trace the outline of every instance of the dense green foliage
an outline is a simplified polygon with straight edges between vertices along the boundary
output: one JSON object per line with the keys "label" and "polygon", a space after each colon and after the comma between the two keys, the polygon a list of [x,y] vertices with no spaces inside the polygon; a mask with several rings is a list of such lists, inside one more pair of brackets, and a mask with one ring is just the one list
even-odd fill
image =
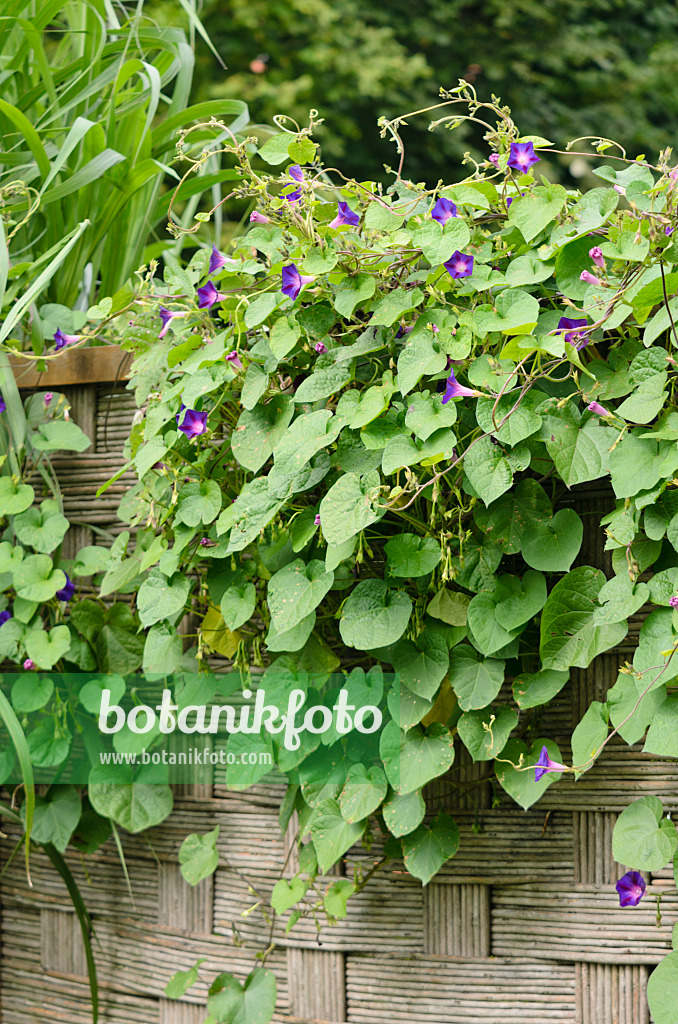
{"label": "dense green foliage", "polygon": [[[528,0],[507,4],[500,0],[429,0],[413,5],[403,0],[385,4],[352,0],[295,0],[282,4],[267,0],[206,0],[202,14],[228,70],[222,72],[205,46],[201,47],[196,77],[197,97],[240,96],[250,104],[254,119],[267,124],[278,112],[293,116],[303,126],[312,107],[327,121],[318,133],[326,165],[337,164],[347,174],[359,178],[383,178],[383,164],[394,164],[393,152],[373,131],[377,118],[432,105],[440,87],[452,89],[463,76],[485,93],[495,92],[509,105],[524,131],[559,140],[593,134],[612,137],[628,148],[631,156],[660,149],[678,131],[678,87],[673,70],[678,60],[678,10],[672,0]],[[413,118],[407,134],[408,176],[417,181],[449,180],[451,166],[470,148],[478,155],[482,134],[472,131],[428,133],[421,119]],[[148,8],[164,25],[183,22],[179,4],[163,1]],[[551,167],[563,178],[568,176],[555,156]]]}

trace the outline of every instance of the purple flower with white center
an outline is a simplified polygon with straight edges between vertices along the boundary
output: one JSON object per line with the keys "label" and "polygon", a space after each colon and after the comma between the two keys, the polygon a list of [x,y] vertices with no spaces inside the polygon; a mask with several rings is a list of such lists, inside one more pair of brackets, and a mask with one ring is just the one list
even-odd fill
{"label": "purple flower with white center", "polygon": [[295,264],[292,263],[282,267],[282,293],[293,300],[297,298],[302,288],[307,284],[313,281],[315,277],[301,275],[298,270]]}
{"label": "purple flower with white center", "polygon": [[[187,409],[182,405],[180,412],[176,415],[176,419],[179,430],[184,433],[189,440],[191,440],[205,433],[207,428],[207,412],[202,412],[191,409]],[[185,412],[182,423],[179,424],[181,412],[185,410]]]}
{"label": "purple flower with white center", "polygon": [[288,168],[288,174],[296,181],[300,183],[304,181],[304,175],[302,169],[299,164],[294,164]]}
{"label": "purple flower with white center", "polygon": [[44,404],[46,408],[50,405],[53,398],[53,393],[49,392],[46,392],[44,396]]}
{"label": "purple flower with white center", "polygon": [[457,206],[451,201],[441,196],[437,201],[431,213],[431,217],[440,224],[444,226],[449,219],[458,216]]}
{"label": "purple flower with white center", "polygon": [[596,401],[592,401],[587,406],[588,410],[594,413],[599,416],[604,417],[609,417],[613,415],[603,406]]}
{"label": "purple flower with white center", "polygon": [[315,525],[317,526],[321,524],[321,520],[319,512],[315,517],[314,522]]}
{"label": "purple flower with white center", "polygon": [[314,346],[315,351],[319,354],[323,354],[327,352],[327,348],[323,342],[317,342]]}
{"label": "purple flower with white center", "polygon": [[80,335],[71,335],[64,333],[59,327],[54,335],[55,346],[55,350],[58,351],[67,345],[79,341],[81,337]]}
{"label": "purple flower with white center", "polygon": [[545,773],[552,772],[561,772],[566,770],[566,766],[554,761],[549,757],[547,748],[544,744],[541,751],[540,756],[535,766],[535,781],[539,782]]}
{"label": "purple flower with white center", "polygon": [[63,574],[66,576],[66,583],[64,587],[57,591],[56,596],[59,601],[69,602],[72,598],[75,592],[75,585],[66,573]]}
{"label": "purple flower with white center", "polygon": [[443,264],[450,275],[453,279],[458,279],[472,276],[473,271],[474,257],[468,254],[464,254],[457,250],[452,255],[448,261]]}
{"label": "purple flower with white center", "polygon": [[478,391],[466,387],[458,383],[453,370],[452,370],[446,382],[445,392],[442,400],[442,404],[447,404],[452,398],[467,397],[474,397],[479,395]]}
{"label": "purple flower with white center", "polygon": [[623,908],[629,906],[637,906],[645,892],[646,888],[646,884],[642,875],[637,871],[632,870],[626,873],[622,878],[618,880],[615,886],[620,898],[620,906]]}
{"label": "purple flower with white center", "polygon": [[255,209],[250,215],[250,222],[260,224],[265,224],[270,223],[270,218],[269,218]]}
{"label": "purple flower with white center", "polygon": [[175,311],[170,311],[163,307],[159,307],[158,313],[161,319],[163,325],[158,337],[159,339],[164,337],[168,331],[171,323],[174,318],[187,316],[187,312]]}
{"label": "purple flower with white center", "polygon": [[11,613],[6,609],[0,612],[0,628],[6,622],[12,618]]}
{"label": "purple flower with white center", "polygon": [[515,142],[510,144],[510,153],[507,165],[515,170],[527,173],[533,165],[540,161],[541,158],[537,156],[534,150],[534,144],[531,142],[519,143]]}
{"label": "purple flower with white center", "polygon": [[329,223],[329,227],[333,228],[337,228],[345,225],[355,227],[359,225],[360,221],[360,217],[357,213],[353,212],[346,201],[338,201],[338,212],[335,218]]}
{"label": "purple flower with white center", "polygon": [[238,354],[237,350],[233,350],[225,356],[225,361],[228,363],[238,372],[242,371],[243,365]]}
{"label": "purple flower with white center", "polygon": [[209,309],[218,301],[222,301],[226,299],[226,295],[218,291],[212,282],[209,279],[203,287],[197,289],[198,300],[198,307],[202,309]]}
{"label": "purple flower with white center", "polygon": [[495,167],[499,167],[499,153],[492,153],[488,158],[489,162],[493,164]]}
{"label": "purple flower with white center", "polygon": [[4,413],[6,410],[6,404],[3,398],[0,397],[0,414]]}
{"label": "purple flower with white center", "polygon": [[677,608],[678,606],[678,594],[674,595],[672,595],[669,599],[669,606],[673,608]]}
{"label": "purple flower with white center", "polygon": [[[574,319],[562,316],[559,320],[557,330],[564,331],[564,341],[576,346],[578,341],[585,337],[585,332],[581,329],[586,328],[588,322],[586,318],[582,319]],[[587,339],[581,347],[589,343]]]}
{"label": "purple flower with white center", "polygon": [[217,250],[217,246],[213,244],[209,264],[208,273],[211,275],[231,261]]}
{"label": "purple flower with white center", "polygon": [[583,270],[580,275],[580,279],[581,281],[591,285],[601,285],[600,279],[593,274],[586,270]]}
{"label": "purple flower with white center", "polygon": [[25,671],[29,671],[33,669],[35,665],[32,659],[28,658],[23,661],[23,668]]}
{"label": "purple flower with white center", "polygon": [[601,250],[599,246],[595,246],[590,249],[588,254],[589,256],[597,267],[604,270],[606,266],[604,258]]}

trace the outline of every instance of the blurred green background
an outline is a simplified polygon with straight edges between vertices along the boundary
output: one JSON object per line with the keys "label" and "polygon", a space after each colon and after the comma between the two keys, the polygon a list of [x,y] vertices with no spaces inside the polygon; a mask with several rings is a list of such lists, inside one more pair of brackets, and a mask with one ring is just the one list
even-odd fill
{"label": "blurred green background", "polygon": [[[581,135],[603,135],[620,141],[634,157],[672,144],[678,130],[678,5],[675,0],[467,0],[293,0],[206,0],[196,8],[227,69],[222,69],[200,37],[193,100],[236,97],[248,102],[253,121],[269,123],[275,113],[287,113],[304,125],[313,106],[325,120],[317,135],[325,162],[359,178],[386,178],[383,164],[396,163],[394,146],[379,138],[376,122],[379,115],[390,117],[436,103],[439,87],[453,88],[461,76],[472,82],[483,100],[494,94],[510,107],[522,133],[543,135],[559,145]],[[485,154],[481,134],[466,129],[427,131],[428,119],[420,116],[405,131],[407,177],[434,184],[438,178],[449,179],[465,150]],[[185,9],[192,0],[150,0],[145,12],[163,25],[190,25]],[[550,176],[586,178],[586,163],[569,157],[549,168]]]}

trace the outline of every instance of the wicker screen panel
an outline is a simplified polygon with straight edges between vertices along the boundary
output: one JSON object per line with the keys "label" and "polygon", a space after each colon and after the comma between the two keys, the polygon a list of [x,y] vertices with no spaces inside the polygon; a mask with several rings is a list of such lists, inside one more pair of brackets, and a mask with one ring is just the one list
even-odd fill
{"label": "wicker screen panel", "polygon": [[[473,763],[463,747],[449,776],[426,787],[427,811],[448,810],[460,825],[460,851],[425,890],[396,862],[390,862],[349,905],[348,918],[318,932],[312,921],[302,921],[286,936],[284,919],[273,926],[275,948],[266,961],[279,981],[276,1022],[348,1024],[550,1024],[649,1024],[645,990],[650,971],[671,946],[671,926],[678,916],[678,897],[663,897],[659,927],[654,897],[672,887],[670,870],[654,873],[641,906],[621,911],[613,886],[623,869],[612,857],[612,831],[617,814],[638,795],[657,794],[668,808],[678,805],[678,765],[612,741],[597,764],[576,783],[568,778],[550,787],[538,805],[523,813],[491,780],[487,763]],[[168,977],[205,957],[204,978],[229,970],[243,979],[255,964],[254,953],[268,944],[272,926],[256,904],[268,896],[280,873],[294,875],[295,855],[277,826],[282,784],[263,782],[244,792],[229,792],[219,768],[199,785],[176,786],[174,813],[160,826],[141,836],[121,835],[132,894],[128,890],[113,841],[85,861],[71,851],[66,857],[88,904],[96,931],[95,954],[101,979],[101,1024],[202,1024],[207,992],[201,981],[176,1004],[163,996]],[[34,854],[30,889],[19,857],[8,864],[19,833],[10,826],[0,844],[1,964],[2,1024],[88,1024],[91,1019],[82,942],[66,889],[44,856]],[[91,526],[116,536],[125,526],[116,519],[117,504],[134,477],[127,473],[98,499],[95,491],[125,464],[122,451],[136,408],[121,379],[122,353],[114,352],[85,363],[71,369],[65,356],[63,379],[25,380],[21,384],[64,391],[72,403],[72,416],[94,441],[84,454],[55,460],[68,514],[79,522],[68,537],[70,555],[82,544],[109,542]],[[602,700],[634,646],[644,614],[640,611],[620,649],[600,656],[587,671],[576,671],[556,702],[541,713],[540,733],[554,738],[568,759],[568,736],[592,699]],[[179,846],[189,832],[208,832],[219,824],[220,865],[214,877],[192,889],[183,882],[177,863]],[[580,562],[609,569],[597,523],[609,504],[609,494],[597,485],[571,493],[568,499],[591,526]],[[350,877],[355,862],[368,869],[381,854],[377,835],[371,849],[351,849],[338,871]],[[215,658],[214,671],[228,670],[228,663]]]}

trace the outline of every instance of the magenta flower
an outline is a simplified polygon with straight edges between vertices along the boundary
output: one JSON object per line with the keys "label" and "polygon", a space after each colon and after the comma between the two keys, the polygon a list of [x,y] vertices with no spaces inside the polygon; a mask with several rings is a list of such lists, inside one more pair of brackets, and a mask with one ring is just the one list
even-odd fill
{"label": "magenta flower", "polygon": [[580,280],[586,283],[593,285],[601,285],[600,279],[593,274],[585,270],[580,273]]}
{"label": "magenta flower", "polygon": [[213,243],[208,270],[209,275],[211,275],[231,261],[229,259],[219,252],[215,245]]}
{"label": "magenta flower", "polygon": [[620,898],[620,906],[623,908],[629,906],[637,906],[646,890],[646,884],[644,879],[640,873],[632,870],[626,873],[622,878],[618,880],[615,886]]}
{"label": "magenta flower", "polygon": [[218,301],[222,301],[226,299],[226,295],[218,291],[212,282],[209,279],[203,287],[197,289],[198,300],[198,307],[202,309],[209,309]]}
{"label": "magenta flower", "polygon": [[32,659],[28,658],[23,661],[23,670],[29,671],[33,669],[35,665]]}
{"label": "magenta flower", "polygon": [[69,602],[72,598],[75,592],[75,585],[65,572],[64,574],[66,577],[66,584],[61,590],[57,591],[56,596],[59,601]]}
{"label": "magenta flower", "polygon": [[323,354],[327,352],[327,348],[323,342],[317,342],[314,346],[315,351],[319,354]]}
{"label": "magenta flower", "polygon": [[601,249],[597,246],[595,246],[590,249],[588,254],[589,256],[597,267],[604,270],[606,265]]}
{"label": "magenta flower", "polygon": [[672,595],[669,599],[669,603],[670,607],[674,608],[678,608],[678,594],[676,595]]}
{"label": "magenta flower", "polygon": [[360,221],[360,217],[356,212],[352,211],[347,202],[340,201],[338,204],[338,212],[336,217],[329,223],[329,227],[336,228],[346,225],[354,227],[359,225]]}
{"label": "magenta flower", "polygon": [[0,628],[6,622],[12,618],[11,614],[8,610],[0,611]]}
{"label": "magenta flower", "polygon": [[[189,440],[191,440],[205,433],[207,429],[207,413],[189,409],[182,405],[180,411],[176,416],[176,419],[179,430],[184,433]],[[185,410],[183,421],[180,425],[179,423],[181,412]]]}
{"label": "magenta flower", "polygon": [[544,744],[541,751],[540,756],[535,766],[535,781],[537,782],[548,772],[560,772],[566,770],[566,766],[554,761],[549,757],[547,748]]}
{"label": "magenta flower", "polygon": [[259,212],[260,211],[254,210],[250,215],[250,222],[255,223],[261,224],[265,224],[270,223],[270,218]]}
{"label": "magenta flower", "polygon": [[448,261],[443,264],[450,275],[453,279],[458,279],[472,276],[473,270],[474,258],[472,255],[464,254],[457,250],[452,255]]}
{"label": "magenta flower", "polygon": [[164,337],[168,331],[171,323],[174,318],[183,317],[187,315],[187,312],[175,311],[170,311],[163,307],[159,307],[158,313],[161,319],[163,325],[158,337],[159,339]]}
{"label": "magenta flower", "polygon": [[446,405],[452,398],[467,397],[474,397],[480,394],[478,391],[460,385],[457,381],[453,369],[446,381],[446,386],[444,395],[441,402]]}
{"label": "magenta flower", "polygon": [[81,335],[69,335],[65,333],[59,328],[58,328],[54,335],[55,346],[55,350],[58,351],[69,344],[77,342],[81,339]]}
{"label": "magenta flower", "polygon": [[534,145],[532,141],[524,143],[511,143],[510,148],[510,154],[507,164],[511,168],[524,173],[528,172],[533,165],[540,161],[541,158],[537,156],[534,150]]}
{"label": "magenta flower", "polygon": [[282,293],[293,300],[297,298],[303,286],[313,281],[315,277],[301,275],[298,270],[295,264],[293,263],[282,267]]}
{"label": "magenta flower", "polygon": [[288,174],[296,181],[300,183],[304,181],[304,175],[302,169],[299,164],[294,164],[288,168]]}
{"label": "magenta flower", "polygon": [[235,349],[225,356],[225,361],[228,363],[238,372],[242,371],[243,366],[238,353]]}
{"label": "magenta flower", "polygon": [[596,401],[591,401],[587,407],[589,411],[591,411],[597,415],[603,417],[609,417],[613,415],[604,407]]}
{"label": "magenta flower", "polygon": [[317,526],[321,524],[321,520],[319,512],[315,517],[314,522],[315,525]]}
{"label": "magenta flower", "polygon": [[499,153],[492,153],[488,158],[489,162],[492,163],[497,168],[499,164]]}
{"label": "magenta flower", "polygon": [[437,201],[431,213],[431,218],[444,226],[449,219],[458,216],[457,207],[453,202],[441,196]]}
{"label": "magenta flower", "polygon": [[213,547],[217,545],[217,541],[212,540],[204,536],[199,542],[199,546],[205,548],[209,548]]}
{"label": "magenta flower", "polygon": [[625,196],[626,192],[626,188],[617,184],[614,184],[613,187],[620,195]]}
{"label": "magenta flower", "polygon": [[53,400],[53,393],[49,392],[47,392],[44,396],[44,404],[46,408],[50,405],[52,400]]}

